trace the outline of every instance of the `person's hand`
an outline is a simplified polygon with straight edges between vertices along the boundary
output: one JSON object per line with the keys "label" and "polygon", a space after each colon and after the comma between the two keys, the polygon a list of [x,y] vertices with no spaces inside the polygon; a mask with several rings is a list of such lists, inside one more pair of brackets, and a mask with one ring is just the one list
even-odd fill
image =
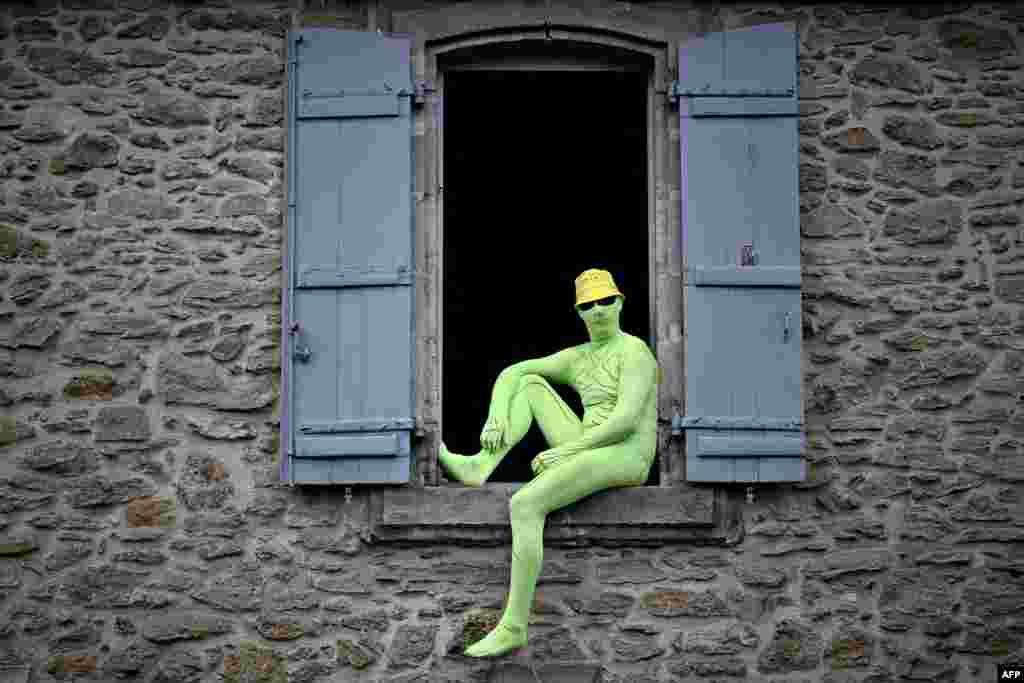
{"label": "person's hand", "polygon": [[531,468],[536,475],[540,474],[544,471],[560,464],[564,462],[580,451],[578,449],[568,445],[564,445],[541,452],[531,462]]}
{"label": "person's hand", "polygon": [[507,428],[507,424],[505,418],[501,416],[490,416],[484,426],[480,439],[481,446],[486,449],[492,451],[499,449],[504,445]]}

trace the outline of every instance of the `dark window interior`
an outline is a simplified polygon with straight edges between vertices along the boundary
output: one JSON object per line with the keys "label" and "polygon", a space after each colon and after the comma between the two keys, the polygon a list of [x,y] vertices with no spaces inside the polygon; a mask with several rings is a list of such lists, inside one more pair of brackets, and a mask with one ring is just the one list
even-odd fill
{"label": "dark window interior", "polygon": [[[476,454],[497,373],[512,363],[549,354],[588,341],[586,328],[574,310],[574,278],[589,267],[609,269],[626,298],[621,321],[622,330],[650,342],[649,325],[646,106],[646,74],[639,72],[589,71],[477,71],[446,72],[444,83],[444,183],[443,439],[452,452]],[[489,481],[511,482],[531,480],[530,459],[548,447],[536,423],[524,439],[505,458]],[[581,418],[582,406],[576,391],[565,385],[554,386]],[[658,484],[656,465],[647,484]]]}

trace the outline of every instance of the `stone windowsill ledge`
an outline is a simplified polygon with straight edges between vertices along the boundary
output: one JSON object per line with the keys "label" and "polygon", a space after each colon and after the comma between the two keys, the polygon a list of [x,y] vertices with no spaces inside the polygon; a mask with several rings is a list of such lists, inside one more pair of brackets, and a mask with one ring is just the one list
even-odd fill
{"label": "stone windowsill ledge", "polygon": [[[545,525],[544,541],[550,545],[583,545],[594,542],[634,545],[659,545],[666,542],[721,543],[726,540],[723,510],[724,497],[720,488],[679,485],[630,487],[601,491],[549,515]],[[374,488],[369,496],[369,522],[374,541],[398,541],[423,543],[456,542],[466,544],[499,545],[511,542],[509,499],[523,483],[492,483],[479,488],[454,485],[431,487]]]}

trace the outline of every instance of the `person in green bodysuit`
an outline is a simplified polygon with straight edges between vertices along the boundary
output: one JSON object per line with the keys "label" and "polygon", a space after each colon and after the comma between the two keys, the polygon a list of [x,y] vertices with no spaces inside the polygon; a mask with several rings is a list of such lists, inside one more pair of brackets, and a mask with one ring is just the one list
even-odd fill
{"label": "person in green bodysuit", "polygon": [[[481,451],[471,456],[451,453],[442,441],[438,458],[449,477],[470,486],[481,486],[513,446],[523,438],[535,419],[550,447],[530,461],[535,477],[518,489],[510,500],[510,514],[513,538],[510,588],[503,615],[493,631],[467,648],[464,654],[475,657],[497,656],[527,644],[527,624],[543,556],[543,528],[547,514],[603,489],[644,484],[655,458],[657,435],[657,401],[658,363],[644,340],[621,331],[619,320],[625,299],[606,270],[589,269],[576,278],[576,311],[586,326],[590,341],[545,357],[518,362],[501,371],[493,388],[488,417],[481,435]],[[548,381],[572,385],[580,395],[585,410],[582,422],[551,386]]]}

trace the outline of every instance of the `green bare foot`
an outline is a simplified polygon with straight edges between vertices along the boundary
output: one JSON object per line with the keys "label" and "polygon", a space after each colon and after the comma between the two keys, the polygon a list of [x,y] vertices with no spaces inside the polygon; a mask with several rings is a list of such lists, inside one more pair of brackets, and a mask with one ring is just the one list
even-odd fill
{"label": "green bare foot", "polygon": [[499,621],[493,630],[484,638],[470,646],[464,651],[464,655],[474,657],[500,656],[512,650],[527,646],[527,637],[525,629],[518,627],[507,625]]}
{"label": "green bare foot", "polygon": [[468,486],[480,487],[490,475],[493,469],[489,464],[483,452],[473,456],[466,456],[450,452],[442,441],[439,453],[439,459],[446,473],[452,478]]}

